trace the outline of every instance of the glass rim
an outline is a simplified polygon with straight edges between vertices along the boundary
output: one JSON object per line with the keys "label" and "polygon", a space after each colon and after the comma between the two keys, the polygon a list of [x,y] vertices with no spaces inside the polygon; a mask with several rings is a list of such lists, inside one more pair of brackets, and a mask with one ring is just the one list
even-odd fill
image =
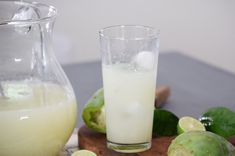
{"label": "glass rim", "polygon": [[12,3],[23,7],[24,6],[29,6],[33,8],[39,8],[39,9],[44,7],[48,9],[48,12],[52,13],[52,14],[38,18],[39,19],[35,19],[19,20],[0,20],[0,26],[14,25],[25,24],[37,24],[45,21],[49,21],[53,19],[57,16],[57,10],[54,6],[45,4],[44,3],[34,2],[17,1],[12,1],[2,0],[4,1],[0,1],[0,5],[2,3],[8,3],[8,4]]}
{"label": "glass rim", "polygon": [[[113,25],[111,26],[105,27],[100,30],[99,31],[99,35],[104,38],[108,39],[119,40],[143,40],[150,39],[159,38],[160,30],[160,29],[150,26],[142,25]],[[111,37],[108,35],[104,35],[105,31],[115,28],[119,28],[117,27],[122,28],[126,27],[141,28],[147,30],[152,30],[152,33],[148,35],[146,36],[148,37],[139,37],[124,39],[126,38],[116,37]]]}

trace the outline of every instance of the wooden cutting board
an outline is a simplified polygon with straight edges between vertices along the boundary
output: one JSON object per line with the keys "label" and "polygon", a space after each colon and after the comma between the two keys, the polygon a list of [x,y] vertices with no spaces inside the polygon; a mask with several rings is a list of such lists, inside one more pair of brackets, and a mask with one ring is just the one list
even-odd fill
{"label": "wooden cutting board", "polygon": [[168,147],[173,139],[175,138],[173,137],[161,137],[153,138],[152,141],[152,148],[144,152],[132,154],[126,154],[120,153],[107,149],[106,144],[106,136],[103,134],[98,133],[93,131],[89,129],[85,126],[83,126],[79,129],[78,133],[79,141],[79,148],[81,149],[85,149],[90,150],[94,152],[99,156],[167,156],[167,151]]}

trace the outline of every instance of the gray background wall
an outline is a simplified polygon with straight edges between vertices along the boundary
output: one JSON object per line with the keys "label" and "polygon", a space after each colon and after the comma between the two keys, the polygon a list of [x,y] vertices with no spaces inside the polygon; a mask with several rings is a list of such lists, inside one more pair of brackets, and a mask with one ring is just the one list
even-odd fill
{"label": "gray background wall", "polygon": [[37,1],[57,6],[59,13],[55,27],[54,39],[56,54],[61,63],[68,63],[89,61],[99,59],[99,49],[98,32],[101,28],[112,25],[123,24],[135,24],[148,25],[160,28],[161,34],[160,51],[165,52],[175,50],[194,57],[219,67],[235,73],[235,0],[39,0]]}

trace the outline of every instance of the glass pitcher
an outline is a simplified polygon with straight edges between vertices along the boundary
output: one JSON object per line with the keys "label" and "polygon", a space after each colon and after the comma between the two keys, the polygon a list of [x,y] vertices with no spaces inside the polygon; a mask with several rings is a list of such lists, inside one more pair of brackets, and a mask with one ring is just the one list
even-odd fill
{"label": "glass pitcher", "polygon": [[0,156],[56,156],[63,147],[69,138],[76,124],[76,102],[73,90],[68,80],[61,67],[58,63],[54,55],[52,47],[52,32],[55,19],[57,13],[54,7],[36,3],[30,3],[14,1],[0,1]]}

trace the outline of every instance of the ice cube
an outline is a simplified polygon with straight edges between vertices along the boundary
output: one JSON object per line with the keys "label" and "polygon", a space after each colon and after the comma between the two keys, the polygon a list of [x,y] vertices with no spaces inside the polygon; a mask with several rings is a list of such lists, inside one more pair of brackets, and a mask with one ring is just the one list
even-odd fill
{"label": "ice cube", "polygon": [[142,69],[149,70],[153,68],[154,66],[154,54],[152,52],[148,51],[142,51],[138,53],[134,58],[134,63],[136,67],[137,65],[137,69]]}
{"label": "ice cube", "polygon": [[[34,18],[36,15],[35,10],[31,7],[22,7],[20,8],[16,11],[12,17],[12,21],[25,20],[30,20],[34,19]],[[31,29],[31,25],[27,24],[19,24],[21,25],[16,25],[15,28],[16,31],[21,34],[27,34]]]}
{"label": "ice cube", "polygon": [[13,99],[17,99],[28,98],[33,96],[33,91],[31,87],[27,84],[24,84],[16,82],[1,82],[1,84],[4,95],[5,96],[8,98]]}

